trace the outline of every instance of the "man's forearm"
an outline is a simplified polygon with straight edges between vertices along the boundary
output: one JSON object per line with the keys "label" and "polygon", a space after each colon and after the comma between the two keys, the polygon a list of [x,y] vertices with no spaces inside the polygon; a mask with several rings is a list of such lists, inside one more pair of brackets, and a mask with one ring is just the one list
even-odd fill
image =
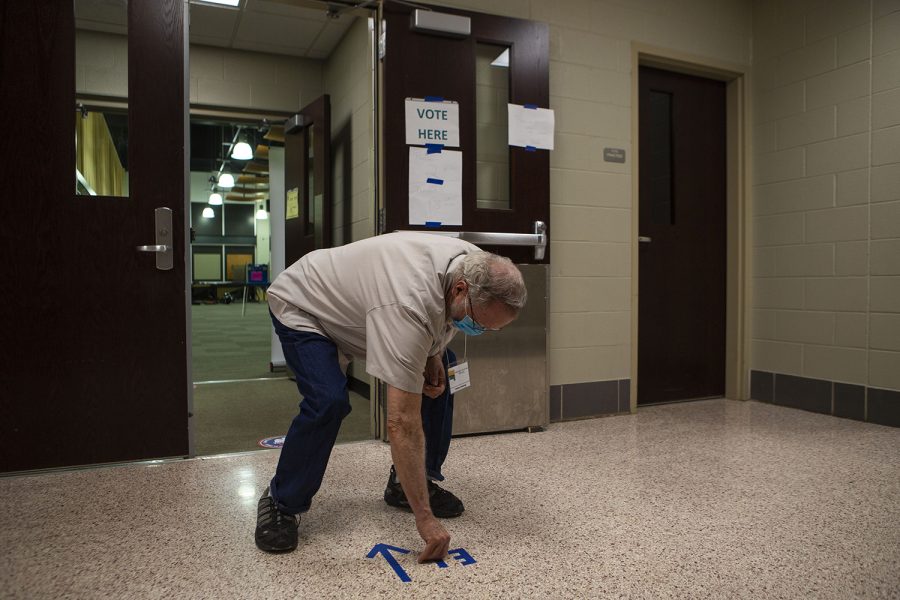
{"label": "man's forearm", "polygon": [[388,385],[388,428],[392,457],[396,471],[406,497],[416,517],[420,518],[431,514],[426,482],[424,466],[425,441],[421,421],[421,395],[403,391]]}

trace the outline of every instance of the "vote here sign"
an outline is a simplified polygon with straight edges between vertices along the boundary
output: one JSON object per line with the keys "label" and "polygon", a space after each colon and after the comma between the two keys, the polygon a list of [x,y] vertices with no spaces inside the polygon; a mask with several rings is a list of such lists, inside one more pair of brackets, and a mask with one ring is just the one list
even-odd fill
{"label": "vote here sign", "polygon": [[410,145],[420,145],[437,144],[450,147],[459,147],[459,106],[456,102],[436,101],[429,101],[413,99],[406,99],[405,103],[406,143]]}

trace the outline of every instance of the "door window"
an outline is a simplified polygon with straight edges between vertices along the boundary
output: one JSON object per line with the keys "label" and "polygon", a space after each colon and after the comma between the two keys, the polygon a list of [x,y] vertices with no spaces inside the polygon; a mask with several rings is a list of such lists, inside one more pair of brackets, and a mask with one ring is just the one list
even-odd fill
{"label": "door window", "polygon": [[[109,98],[103,102],[83,100],[76,102],[74,117],[75,133],[75,195],[88,195],[128,197],[129,193],[128,160],[128,116],[127,112],[128,90],[127,1],[99,3],[86,0],[74,0],[73,5],[76,25],[75,40],[75,97]],[[108,107],[112,100],[116,108]]]}
{"label": "door window", "polygon": [[642,182],[642,202],[646,202],[649,209],[650,223],[658,225],[667,225],[674,224],[674,208],[672,194],[673,155],[672,150],[672,94],[664,91],[649,90],[648,95],[648,111],[646,117],[647,129],[646,133],[650,143],[640,149],[647,163],[649,175]]}
{"label": "door window", "polygon": [[476,42],[475,65],[476,81],[476,209],[510,209],[509,187],[509,158],[507,105],[509,101],[509,47]]}

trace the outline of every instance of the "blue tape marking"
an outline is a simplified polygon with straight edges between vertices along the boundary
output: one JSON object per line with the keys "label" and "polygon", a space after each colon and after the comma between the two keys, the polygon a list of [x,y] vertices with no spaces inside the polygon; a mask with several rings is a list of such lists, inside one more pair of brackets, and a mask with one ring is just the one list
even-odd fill
{"label": "blue tape marking", "polygon": [[430,221],[426,221],[424,225],[428,228],[438,228],[441,226],[441,222]]}
{"label": "blue tape marking", "polygon": [[441,560],[442,561],[436,561],[437,566],[442,569],[444,568],[448,568],[448,567],[447,563]]}
{"label": "blue tape marking", "polygon": [[534,152],[536,151],[536,147],[528,145],[529,146],[525,146],[525,150],[530,152]]}
{"label": "blue tape marking", "polygon": [[444,184],[444,180],[440,179],[432,178],[427,178],[427,183],[431,184],[442,185]]}
{"label": "blue tape marking", "polygon": [[429,102],[443,102],[445,98],[438,96],[425,96],[424,101]]}
{"label": "blue tape marking", "polygon": [[396,559],[391,553],[392,550],[403,554],[407,554],[411,551],[385,544],[379,544],[374,546],[367,556],[367,558],[375,558],[379,553],[383,555],[385,559],[392,568],[398,577],[404,582],[412,582],[409,576],[399,564]]}
{"label": "blue tape marking", "polygon": [[447,551],[451,555],[464,566],[471,564],[475,564],[477,562],[466,550],[462,548]]}
{"label": "blue tape marking", "polygon": [[443,144],[426,144],[425,146],[427,150],[427,154],[442,153]]}
{"label": "blue tape marking", "polygon": [[539,107],[535,104],[523,104],[524,108],[529,109],[536,109]]}

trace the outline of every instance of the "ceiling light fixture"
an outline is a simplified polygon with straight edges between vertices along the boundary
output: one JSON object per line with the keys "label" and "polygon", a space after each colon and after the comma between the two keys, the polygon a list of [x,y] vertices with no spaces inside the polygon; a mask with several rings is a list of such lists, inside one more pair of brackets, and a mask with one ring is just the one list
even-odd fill
{"label": "ceiling light fixture", "polygon": [[214,218],[215,214],[212,208],[208,206],[203,209],[202,213],[202,217],[207,219]]}
{"label": "ceiling light fixture", "polygon": [[236,144],[231,154],[231,158],[238,160],[249,160],[253,158],[253,153],[251,148],[249,144],[245,141],[241,141]]}
{"label": "ceiling light fixture", "polygon": [[233,187],[235,183],[234,178],[230,173],[222,173],[219,177],[217,183],[218,186],[225,189],[229,189]]}
{"label": "ceiling light fixture", "polygon": [[223,199],[220,193],[213,193],[209,195],[208,204],[215,206],[223,204]]}

